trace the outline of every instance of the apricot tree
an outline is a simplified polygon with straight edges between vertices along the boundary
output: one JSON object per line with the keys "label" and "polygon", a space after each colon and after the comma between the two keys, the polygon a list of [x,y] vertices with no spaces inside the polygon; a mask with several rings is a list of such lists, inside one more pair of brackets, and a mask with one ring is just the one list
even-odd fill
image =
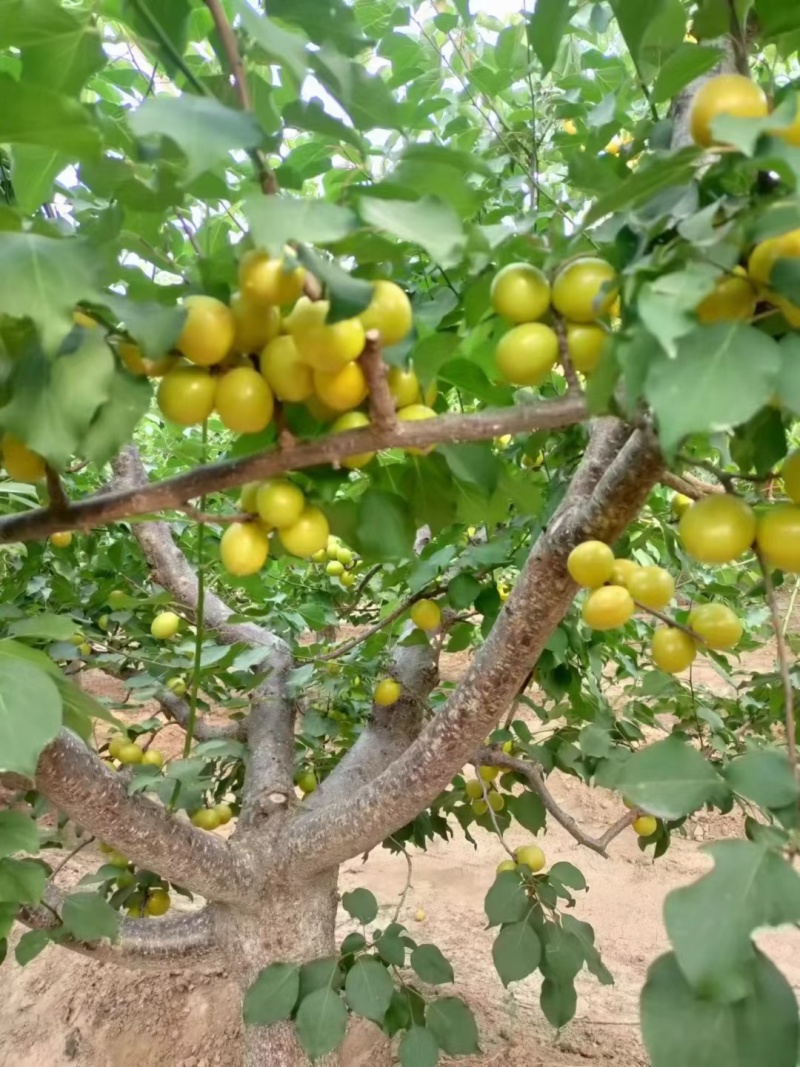
{"label": "apricot tree", "polygon": [[[454,980],[450,962],[402,925],[402,905],[378,928],[375,896],[359,888],[340,901],[359,927],[335,943],[339,865],[380,845],[404,854],[454,832],[495,834],[508,852],[485,899],[496,970],[505,986],[541,972],[540,1007],[556,1028],[573,1018],[580,970],[609,982],[591,927],[573,914],[584,875],[540,846],[548,818],[602,856],[627,831],[658,859],[697,809],[743,810],[745,837],[712,845],[713,872],[667,898],[664,917],[674,950],[653,964],[642,997],[642,1031],[653,1064],[797,1066],[799,1018],[790,985],[752,940],[754,929],[800,918],[794,679],[779,587],[800,569],[799,453],[788,454],[800,405],[800,162],[796,51],[800,17],[794,0],[573,3],[551,0],[500,15],[480,3],[377,0],[230,0],[0,1],[3,106],[0,122],[0,308],[3,467],[0,767],[8,805],[0,814],[0,936],[26,923],[14,953],[23,964],[51,943],[125,966],[225,965],[242,985],[246,1064],[335,1064],[351,1011],[397,1035],[400,1063],[423,1067],[479,1047],[470,1007],[439,989]],[[592,836],[553,798],[546,777],[555,769],[621,795],[619,820]],[[155,698],[159,714],[125,723],[79,686],[87,665],[123,679],[133,703]],[[47,851],[68,841],[74,852],[98,841],[103,853],[97,871],[65,893]],[[774,639],[777,671],[755,674],[734,656]],[[439,682],[439,656],[469,648],[472,660],[458,683]],[[695,683],[691,671],[702,655],[731,687],[721,695]],[[157,737],[169,722],[185,732],[182,758],[165,758]],[[503,837],[513,821],[539,839],[511,850]],[[198,908],[171,913],[176,893],[201,897]]]}

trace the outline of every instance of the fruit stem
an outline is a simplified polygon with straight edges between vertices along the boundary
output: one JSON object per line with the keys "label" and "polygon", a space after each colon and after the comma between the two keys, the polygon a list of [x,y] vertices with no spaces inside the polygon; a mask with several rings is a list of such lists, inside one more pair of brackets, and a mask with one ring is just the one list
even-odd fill
{"label": "fruit stem", "polygon": [[685,633],[701,646],[705,646],[706,642],[704,638],[693,630],[688,626],[655,609],[653,609],[634,599],[634,603],[637,609],[651,615],[671,628],[677,629]]}

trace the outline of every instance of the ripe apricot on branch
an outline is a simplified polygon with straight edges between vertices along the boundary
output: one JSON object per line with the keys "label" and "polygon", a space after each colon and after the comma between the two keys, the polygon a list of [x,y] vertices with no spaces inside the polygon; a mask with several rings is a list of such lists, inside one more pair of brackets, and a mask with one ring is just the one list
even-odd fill
{"label": "ripe apricot on branch", "polygon": [[281,479],[276,479],[264,483],[258,488],[256,496],[256,510],[262,521],[269,527],[279,528],[295,525],[305,509],[305,498],[302,490],[291,482]]}
{"label": "ripe apricot on branch", "polygon": [[360,365],[354,361],[344,365],[341,369],[329,372],[315,370],[313,374],[314,390],[317,397],[330,409],[337,412],[347,411],[356,407],[365,399],[368,389],[365,377]]}
{"label": "ripe apricot on branch", "polygon": [[757,292],[744,267],[738,266],[730,273],[724,274],[718,279],[712,292],[702,299],[696,310],[698,320],[704,324],[732,321],[749,321],[754,315],[757,302]]}
{"label": "ripe apricot on branch", "polygon": [[30,449],[18,438],[10,432],[6,432],[2,439],[2,457],[3,465],[10,478],[17,481],[34,483],[43,479],[45,475],[45,463],[42,457]]}
{"label": "ripe apricot on branch", "polygon": [[73,539],[73,535],[71,531],[66,531],[64,532],[57,532],[52,534],[49,539],[50,543],[54,548],[61,549],[69,547]]}
{"label": "ripe apricot on branch", "polygon": [[609,334],[598,325],[568,323],[566,328],[567,348],[568,354],[575,370],[587,376],[592,374],[596,369],[609,342]]}
{"label": "ripe apricot on branch", "polygon": [[712,603],[711,604],[697,605],[690,611],[688,622],[689,627],[702,638],[706,646],[719,650],[731,649],[739,642],[743,632],[743,624],[734,611],[724,604]]}
{"label": "ripe apricot on branch", "polygon": [[387,707],[392,705],[397,702],[401,694],[401,686],[396,680],[389,678],[381,680],[376,686],[374,692],[374,701],[378,706]]}
{"label": "ripe apricot on branch", "polygon": [[583,620],[589,627],[599,630],[608,630],[624,625],[634,613],[635,607],[633,600],[627,589],[620,586],[608,585],[591,591],[583,606],[582,613]]}
{"label": "ripe apricot on branch", "polygon": [[170,371],[161,379],[157,394],[157,403],[162,413],[169,421],[186,426],[199,424],[205,421],[213,412],[217,385],[216,381],[204,368],[182,365]]}
{"label": "ripe apricot on branch", "polygon": [[469,779],[465,785],[465,791],[466,795],[470,800],[474,800],[483,797],[483,787],[480,780],[476,779]]}
{"label": "ripe apricot on branch", "polygon": [[683,494],[677,493],[672,496],[670,503],[671,510],[678,519],[693,505],[693,499]]}
{"label": "ripe apricot on branch", "polygon": [[296,301],[301,296],[306,273],[302,266],[294,265],[283,258],[272,259],[263,250],[255,249],[244,253],[239,266],[239,281],[240,291],[247,300],[254,304],[280,306]]}
{"label": "ripe apricot on branch", "polygon": [[731,494],[706,496],[692,505],[681,517],[679,525],[679,535],[688,554],[698,561],[706,563],[721,563],[730,562],[740,557],[752,545],[756,532],[756,520],[754,512],[746,502]]}
{"label": "ripe apricot on branch", "polygon": [[665,607],[675,594],[675,583],[673,577],[663,568],[656,566],[642,566],[631,572],[627,577],[625,584],[633,599],[647,608],[659,610]]}
{"label": "ripe apricot on branch", "polygon": [[180,624],[180,618],[175,612],[167,611],[156,615],[151,624],[151,635],[157,639],[169,639],[177,634]]}
{"label": "ripe apricot on branch", "polygon": [[495,276],[492,283],[490,295],[492,306],[495,312],[517,324],[534,322],[542,317],[548,309],[550,298],[550,284],[542,271],[530,264],[519,262],[504,266]]}
{"label": "ripe apricot on branch", "polygon": [[712,121],[722,115],[743,118],[759,118],[768,115],[768,101],[762,89],[748,77],[738,74],[720,74],[703,83],[694,96],[690,111],[689,120],[692,137],[696,144],[706,147],[716,143],[724,143],[715,140],[711,127]]}
{"label": "ripe apricot on branch", "polygon": [[552,305],[568,322],[584,324],[592,323],[609,312],[617,296],[618,288],[616,271],[609,263],[599,257],[585,256],[571,261],[556,274],[552,290]]}
{"label": "ripe apricot on branch", "polygon": [[182,331],[176,343],[176,348],[192,363],[205,367],[219,363],[227,357],[234,345],[235,333],[235,322],[230,307],[213,297],[204,295],[193,295],[186,298],[183,303],[187,313]]}
{"label": "ripe apricot on branch", "polygon": [[143,356],[138,345],[132,342],[121,340],[116,347],[121,360],[127,369],[136,376],[161,377],[174,366],[177,358],[168,355],[160,359],[148,359]]}
{"label": "ripe apricot on branch", "polygon": [[281,322],[279,308],[255,304],[245,298],[241,292],[236,292],[231,297],[230,306],[235,325],[234,349],[238,352],[244,354],[260,352],[270,341],[279,335]]}
{"label": "ripe apricot on branch", "polygon": [[394,366],[389,369],[387,378],[389,389],[399,409],[420,402],[421,395],[419,382],[414,370]]}
{"label": "ripe apricot on branch", "polygon": [[496,351],[496,362],[501,375],[512,385],[535,387],[541,385],[553,369],[558,359],[559,352],[557,335],[550,327],[542,323],[535,322],[519,325],[511,329],[501,338]]}
{"label": "ripe apricot on branch", "polygon": [[190,818],[193,825],[204,830],[213,831],[220,825],[220,819],[219,814],[215,808],[202,808],[195,811]]}
{"label": "ripe apricot on branch", "polygon": [[514,856],[517,864],[527,866],[533,873],[537,873],[543,869],[545,865],[545,855],[542,849],[538,845],[520,846],[514,850]]}
{"label": "ripe apricot on branch", "polygon": [[795,504],[800,504],[800,451],[794,451],[787,457],[782,466],[781,473],[786,493]]}
{"label": "ripe apricot on branch", "polygon": [[313,394],[313,380],[311,368],[300,359],[295,340],[291,335],[282,335],[275,338],[266,345],[260,355],[260,370],[273,392],[280,400],[295,403],[302,402]]}
{"label": "ripe apricot on branch", "polygon": [[756,538],[758,547],[768,563],[790,573],[800,573],[800,506],[784,505],[771,508],[758,518]]}
{"label": "ripe apricot on branch", "polygon": [[272,393],[264,377],[251,367],[243,366],[232,369],[223,375],[217,385],[215,399],[216,409],[224,425],[229,429],[238,433],[257,433],[265,429],[272,418],[274,406]]}
{"label": "ripe apricot on branch", "polygon": [[496,869],[496,874],[500,874],[509,871],[516,871],[518,865],[512,860],[508,859],[500,862]]}
{"label": "ripe apricot on branch", "polygon": [[296,523],[281,529],[279,536],[284,549],[290,554],[303,558],[308,558],[318,551],[326,547],[329,534],[329,526],[324,514],[317,507],[306,507]]}
{"label": "ripe apricot on branch", "polygon": [[134,743],[130,743],[123,745],[120,749],[117,757],[120,763],[127,765],[138,764],[142,763],[144,753],[140,747]]}
{"label": "ripe apricot on branch", "polygon": [[316,370],[329,373],[334,373],[356,360],[364,350],[365,342],[365,331],[361,320],[356,317],[327,325],[312,325],[294,333],[298,353],[300,358]]}
{"label": "ripe apricot on branch", "polygon": [[633,822],[632,826],[637,835],[641,837],[650,837],[655,833],[658,827],[658,821],[654,816],[648,815],[641,815]]}
{"label": "ripe apricot on branch", "polygon": [[615,562],[613,552],[607,544],[596,540],[584,541],[571,550],[567,560],[567,568],[570,575],[580,586],[588,588],[597,588],[610,580]]}
{"label": "ripe apricot on branch", "polygon": [[368,306],[359,316],[365,331],[374,329],[379,332],[383,345],[390,346],[399,343],[411,332],[413,318],[411,303],[406,293],[396,284],[387,280],[379,280],[374,283],[372,300]]}
{"label": "ripe apricot on branch", "polygon": [[[342,415],[331,425],[331,433],[340,433],[370,425],[370,420],[365,413],[358,411],[352,411]],[[375,456],[375,452],[365,452],[347,456],[341,461],[343,466],[355,470],[366,466]]]}
{"label": "ripe apricot on branch", "polygon": [[416,602],[412,607],[410,613],[411,619],[418,628],[424,631],[429,632],[437,630],[441,624],[441,610],[435,601],[428,599],[423,599]]}
{"label": "ripe apricot on branch", "polygon": [[695,642],[690,635],[674,627],[660,627],[654,632],[651,648],[651,653],[654,664],[660,669],[671,674],[678,673],[688,668],[696,657],[697,651]]}
{"label": "ripe apricot on branch", "polygon": [[[427,405],[418,403],[409,405],[400,409],[397,413],[398,420],[403,421],[417,421],[424,420],[436,417],[436,412]],[[410,447],[405,450],[410,454],[415,455],[425,455],[432,451],[435,446],[431,445],[426,448],[422,448]]]}
{"label": "ripe apricot on branch", "polygon": [[633,561],[628,559],[615,559],[609,580],[611,584],[623,586],[627,587],[627,578],[634,572],[639,569],[640,565]]}
{"label": "ripe apricot on branch", "polygon": [[269,539],[263,528],[255,521],[245,523],[235,523],[227,527],[220,541],[220,554],[223,567],[231,574],[240,577],[257,573],[263,566],[269,554]]}

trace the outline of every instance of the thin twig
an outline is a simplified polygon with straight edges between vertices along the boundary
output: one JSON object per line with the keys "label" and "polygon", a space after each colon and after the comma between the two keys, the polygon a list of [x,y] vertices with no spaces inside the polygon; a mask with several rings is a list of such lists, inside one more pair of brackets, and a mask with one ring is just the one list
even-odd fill
{"label": "thin twig", "polygon": [[195,232],[189,224],[181,210],[176,208],[176,216],[197,257],[202,257],[203,254],[198,242]]}
{"label": "thin twig", "polygon": [[757,485],[767,483],[773,475],[769,474],[762,476],[728,472],[722,469],[711,461],[695,458],[682,454],[678,458],[688,466],[695,466],[707,471],[716,477],[728,492],[735,493],[735,481],[741,481]]}
{"label": "thin twig", "polygon": [[796,732],[794,712],[794,696],[787,651],[787,645],[781,623],[780,613],[771,574],[767,562],[757,548],[755,553],[764,578],[765,592],[775,635],[778,662],[783,685],[785,702],[785,725],[788,757],[794,776],[798,775],[796,740]]}
{"label": "thin twig", "polygon": [[[204,0],[206,6],[211,14],[224,49],[230,72],[242,111],[252,111],[252,102],[247,83],[245,70],[234,33],[219,0]],[[256,169],[261,187],[265,195],[275,195],[278,190],[277,180],[261,149],[254,149],[250,154]]]}
{"label": "thin twig", "polygon": [[354,601],[357,602],[360,598],[369,582],[381,569],[383,565],[379,563],[380,564],[375,564],[365,573],[354,592]]}
{"label": "thin twig", "polygon": [[369,330],[366,336],[366,344],[359,361],[369,388],[369,405],[371,422],[382,431],[392,430],[397,420],[394,399],[388,386],[388,369],[383,360],[380,334],[375,330]]}
{"label": "thin twig", "polygon": [[201,511],[188,504],[184,504],[179,509],[195,522],[203,524],[216,525],[227,525],[237,523],[246,523],[255,521],[256,516],[248,514],[239,513],[229,514],[217,514]]}
{"label": "thin twig", "polygon": [[559,355],[565,378],[570,391],[580,394],[582,390],[578,376],[569,353],[566,328],[563,318],[555,312],[553,318],[555,331],[558,339]]}
{"label": "thin twig", "polygon": [[433,589],[428,587],[409,598],[387,615],[368,628],[361,634],[347,640],[329,652],[313,658],[318,662],[323,662],[338,658],[350,651],[367,640],[372,636],[401,617],[417,601],[438,591],[438,587]]}
{"label": "thin twig", "polygon": [[69,512],[70,502],[61,482],[59,475],[48,463],[45,468],[47,489],[49,500],[49,504],[48,509],[52,516],[57,516],[64,515]]}
{"label": "thin twig", "polygon": [[64,859],[52,870],[49,881],[54,882],[56,877],[71,859],[91,843],[95,841],[95,836],[89,836],[70,851]]}
{"label": "thin twig", "polygon": [[397,923],[411,886],[412,875],[413,871],[411,857],[407,849],[393,837],[388,839],[402,852],[407,864],[407,874],[406,881],[393,917],[393,922]]}
{"label": "thin twig", "polygon": [[798,592],[800,589],[800,577],[797,577],[796,579],[782,627],[782,633],[784,637],[787,633],[790,625]]}
{"label": "thin twig", "polygon": [[[494,810],[489,802],[489,792],[487,783],[480,775],[480,766],[476,764],[477,779],[481,785],[483,793],[483,799],[492,823],[502,846],[511,858],[516,862],[516,858],[512,849],[506,844],[503,833],[500,827]],[[495,766],[491,763],[490,766]]]}
{"label": "thin twig", "polygon": [[707,495],[724,492],[723,487],[710,484],[695,478],[687,473],[677,475],[671,472],[664,472],[660,480],[662,484],[693,500],[698,500]]}
{"label": "thin twig", "polygon": [[672,628],[682,631],[691,637],[694,641],[703,646],[706,645],[705,639],[693,630],[687,625],[681,623],[660,611],[653,609],[634,599],[634,603],[637,609],[650,615]]}

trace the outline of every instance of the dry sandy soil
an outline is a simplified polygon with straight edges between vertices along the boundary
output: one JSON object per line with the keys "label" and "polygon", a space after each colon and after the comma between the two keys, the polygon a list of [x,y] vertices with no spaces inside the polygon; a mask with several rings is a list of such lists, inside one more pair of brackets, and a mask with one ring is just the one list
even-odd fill
{"label": "dry sandy soil", "polygon": [[[532,978],[504,991],[490,960],[493,932],[486,930],[482,902],[503,852],[499,842],[484,834],[478,852],[460,836],[414,856],[412,885],[401,916],[419,941],[435,941],[450,959],[456,971],[455,992],[467,999],[479,1019],[482,1052],[479,1056],[454,1062],[476,1067],[646,1067],[648,1062],[638,1034],[637,1001],[649,965],[668,946],[662,920],[662,903],[669,890],[694,880],[711,865],[701,850],[705,841],[741,833],[738,816],[708,818],[702,815],[688,822],[685,833],[656,864],[641,854],[630,830],[614,841],[608,861],[580,846],[553,822],[542,843],[550,862],[568,859],[581,867],[589,884],[589,893],[581,894],[575,914],[593,924],[603,959],[615,977],[615,986],[602,987],[585,971],[580,978],[577,1018],[560,1033],[555,1033],[538,1010],[538,979]],[[0,1067],[162,1067],[240,1067],[239,995],[226,976],[178,972],[168,976],[124,971],[51,947],[22,970],[11,956],[0,970]],[[405,860],[376,849],[364,864],[355,860],[342,869],[341,891],[362,885],[371,889],[382,904],[378,925],[387,921],[406,882]],[[587,789],[575,780],[554,774],[549,781],[554,794],[587,830],[600,833],[623,813],[619,800],[608,792]],[[759,939],[797,989],[800,985],[800,932],[781,930]],[[383,1067],[393,1062],[390,1050],[370,1050],[374,1034],[355,1033],[345,1053],[345,1067]],[[68,884],[97,863],[86,849],[60,877]],[[526,832],[517,829],[508,834],[511,845],[523,842]],[[422,924],[414,921],[418,908],[427,914]],[[341,916],[341,935],[347,931],[347,916]]]}

